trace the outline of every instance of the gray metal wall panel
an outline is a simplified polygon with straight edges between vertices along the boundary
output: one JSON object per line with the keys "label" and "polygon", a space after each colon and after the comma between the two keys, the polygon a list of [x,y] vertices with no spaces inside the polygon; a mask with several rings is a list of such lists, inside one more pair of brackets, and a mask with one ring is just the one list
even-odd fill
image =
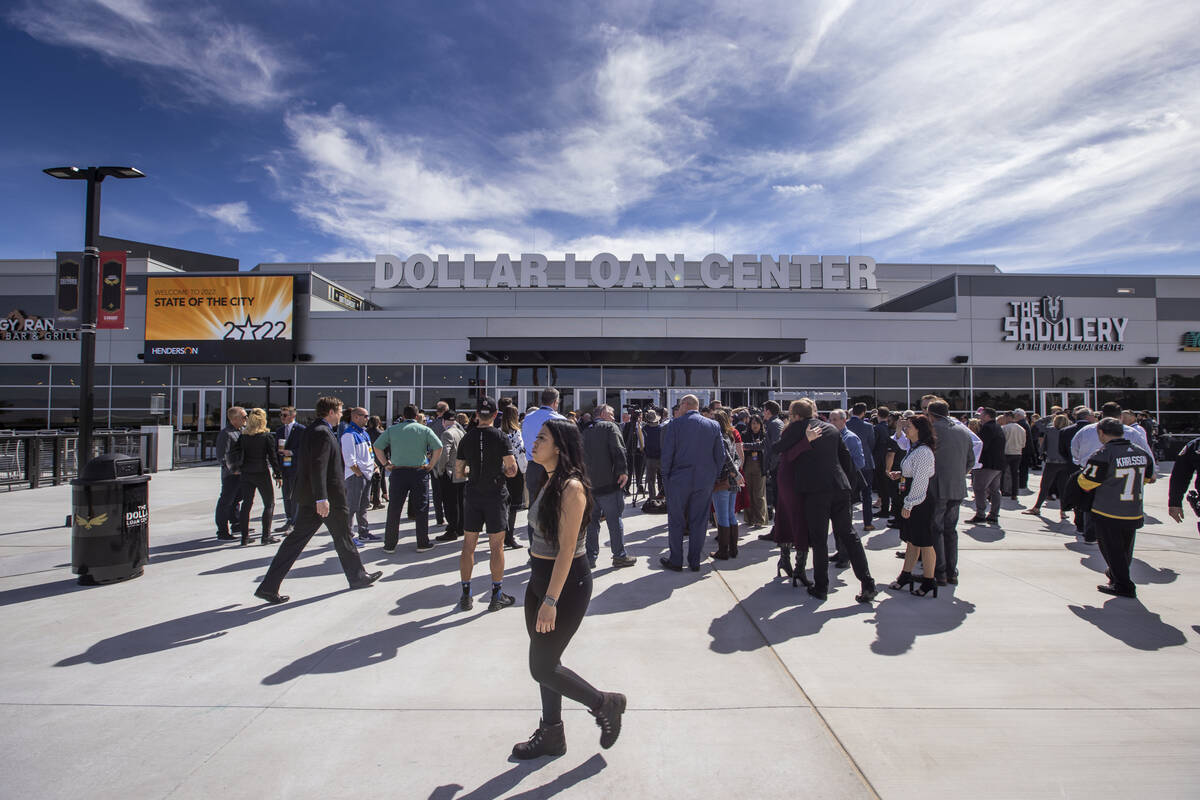
{"label": "gray metal wall panel", "polygon": [[1174,321],[1179,320],[1192,322],[1200,328],[1200,298],[1192,297],[1158,297],[1156,311],[1159,321]]}
{"label": "gray metal wall panel", "polygon": [[1109,297],[1118,298],[1128,296],[1117,293],[1119,288],[1133,288],[1134,292],[1130,297],[1155,297],[1155,278],[1111,276],[1066,276],[1019,274],[1006,274],[995,276],[963,276],[959,282],[959,294],[983,297],[1011,297],[1015,299],[1045,295],[1069,297]]}

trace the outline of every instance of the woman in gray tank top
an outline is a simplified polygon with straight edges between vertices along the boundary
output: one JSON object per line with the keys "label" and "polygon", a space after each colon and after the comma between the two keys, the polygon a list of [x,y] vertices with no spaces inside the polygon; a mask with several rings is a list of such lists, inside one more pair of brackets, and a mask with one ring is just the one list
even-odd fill
{"label": "woman in gray tank top", "polygon": [[546,479],[530,505],[528,516],[531,573],[524,601],[526,625],[530,640],[529,660],[531,674],[540,687],[543,714],[538,728],[527,741],[514,745],[513,755],[520,759],[562,755],[567,751],[561,711],[563,695],[589,708],[601,730],[600,745],[607,750],[619,736],[626,699],[622,693],[602,692],[561,664],[561,656],[580,625],[590,602],[592,579],[585,553],[584,525],[590,514],[592,499],[583,461],[582,440],[578,427],[568,420],[548,419],[532,444],[531,458],[546,471]]}

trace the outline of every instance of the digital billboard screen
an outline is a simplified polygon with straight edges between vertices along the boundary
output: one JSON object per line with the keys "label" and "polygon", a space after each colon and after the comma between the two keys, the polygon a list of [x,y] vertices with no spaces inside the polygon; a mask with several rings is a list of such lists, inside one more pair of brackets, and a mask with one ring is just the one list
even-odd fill
{"label": "digital billboard screen", "polygon": [[148,363],[201,363],[206,362],[247,363],[292,360],[294,352],[293,297],[293,276],[192,276],[148,277],[147,288],[144,361]]}

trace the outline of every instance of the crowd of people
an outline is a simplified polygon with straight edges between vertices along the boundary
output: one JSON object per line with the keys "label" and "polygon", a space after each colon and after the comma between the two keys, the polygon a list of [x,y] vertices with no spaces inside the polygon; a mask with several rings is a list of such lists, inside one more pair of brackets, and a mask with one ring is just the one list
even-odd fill
{"label": "crowd of people", "polygon": [[[460,540],[460,609],[474,605],[471,583],[479,535],[486,533],[489,547],[489,612],[516,604],[503,590],[506,551],[522,548],[515,529],[519,509],[526,508],[530,571],[524,601],[531,674],[542,692],[542,720],[531,738],[513,748],[515,758],[564,753],[560,700],[564,695],[587,706],[599,724],[604,748],[616,742],[626,701],[620,693],[602,692],[561,664],[561,657],[587,611],[604,522],[613,569],[638,563],[626,550],[622,518],[631,504],[667,516],[668,550],[658,561],[665,572],[699,571],[706,556],[718,562],[739,557],[741,519],[779,549],[774,572],[820,600],[828,595],[831,569],[851,568],[859,586],[856,601],[870,604],[879,594],[860,537],[882,525],[899,530],[903,565],[889,589],[936,599],[939,587],[958,583],[958,511],[966,501],[975,507],[969,525],[997,525],[1003,497],[1018,503],[1032,471],[1042,471],[1039,492],[1024,514],[1040,515],[1045,504],[1056,503],[1061,523],[1072,514],[1073,532],[1097,546],[1109,569],[1098,591],[1124,597],[1137,596],[1130,572],[1135,532],[1143,523],[1142,486],[1155,480],[1152,424],[1110,402],[1098,410],[1053,408],[1047,416],[982,407],[972,414],[952,414],[945,398],[926,394],[916,411],[862,405],[821,412],[810,398],[733,410],[686,394],[673,409],[639,406],[618,412],[604,404],[583,415],[559,413],[559,393],[547,387],[537,407],[520,410],[505,398],[480,397],[472,416],[440,403],[429,417],[411,404],[392,425],[328,396],[317,401],[314,420],[304,426],[291,406],[280,409],[280,426],[270,432],[263,409],[230,408],[217,444],[222,476],[216,512],[217,538],[250,544],[253,497],[261,497],[261,544],[280,543],[272,534],[275,488],[281,489],[285,521],[275,532],[286,534],[255,596],[269,603],[286,602],[280,583],[319,527],[327,526],[351,589],[368,587],[383,573],[365,571],[358,548],[377,538],[367,523],[367,510],[387,508],[382,552],[397,552],[402,518],[412,521],[417,553]],[[1194,474],[1200,489],[1200,445],[1197,438],[1177,458],[1170,485],[1169,514],[1181,522],[1183,497]],[[704,553],[709,526],[716,529],[716,549]],[[430,537],[430,507],[442,534]],[[1187,498],[1200,514],[1196,489]]]}

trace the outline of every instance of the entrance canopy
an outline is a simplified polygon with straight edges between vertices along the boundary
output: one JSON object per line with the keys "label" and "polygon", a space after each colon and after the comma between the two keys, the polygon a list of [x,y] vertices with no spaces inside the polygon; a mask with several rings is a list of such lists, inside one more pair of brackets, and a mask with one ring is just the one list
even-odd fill
{"label": "entrance canopy", "polygon": [[613,337],[605,338],[577,337],[552,338],[531,337],[470,337],[468,354],[489,362],[538,363],[642,364],[665,365],[688,364],[776,364],[799,361],[806,351],[806,339],[758,338]]}

